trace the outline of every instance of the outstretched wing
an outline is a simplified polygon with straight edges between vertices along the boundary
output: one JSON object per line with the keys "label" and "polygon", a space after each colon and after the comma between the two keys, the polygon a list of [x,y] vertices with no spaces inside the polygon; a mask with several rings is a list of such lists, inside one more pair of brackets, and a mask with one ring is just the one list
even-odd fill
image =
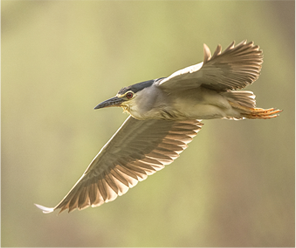
{"label": "outstretched wing", "polygon": [[185,68],[174,73],[168,77],[163,79],[158,82],[159,87],[169,92],[180,90],[192,89],[201,86],[218,91],[223,91],[241,89],[254,82],[259,76],[263,61],[263,55],[259,47],[250,42],[244,41],[235,46],[233,41],[222,53],[222,48],[219,44],[212,57],[209,48],[204,43],[204,61],[198,64]]}
{"label": "outstretched wing", "polygon": [[137,120],[130,116],[101,150],[88,167],[82,176],[70,191],[56,207],[52,208],[48,208],[36,204],[44,213],[48,213],[58,209],[61,211],[68,209],[69,213],[76,209],[83,209],[90,206],[99,206],[106,202],[113,201],[116,197],[126,193],[128,189],[136,185],[138,181],[142,181],[152,174],[161,169],[166,165],[172,163],[187,146],[187,145],[201,128],[203,124],[196,120],[178,121],[156,120]]}

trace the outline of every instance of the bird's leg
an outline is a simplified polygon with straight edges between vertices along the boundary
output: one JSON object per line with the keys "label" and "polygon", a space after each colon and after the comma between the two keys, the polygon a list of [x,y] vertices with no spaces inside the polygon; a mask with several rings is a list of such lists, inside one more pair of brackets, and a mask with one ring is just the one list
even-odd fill
{"label": "bird's leg", "polygon": [[279,113],[283,111],[278,109],[272,108],[268,109],[256,108],[250,108],[248,113],[245,114],[241,114],[245,117],[249,119],[269,119],[274,118],[278,116],[278,112]]}
{"label": "bird's leg", "polygon": [[274,118],[278,116],[278,112],[279,113],[283,111],[278,109],[272,108],[267,109],[259,108],[252,108],[244,106],[241,105],[236,103],[230,102],[230,103],[234,109],[238,110],[240,112],[241,116],[250,119],[269,119]]}

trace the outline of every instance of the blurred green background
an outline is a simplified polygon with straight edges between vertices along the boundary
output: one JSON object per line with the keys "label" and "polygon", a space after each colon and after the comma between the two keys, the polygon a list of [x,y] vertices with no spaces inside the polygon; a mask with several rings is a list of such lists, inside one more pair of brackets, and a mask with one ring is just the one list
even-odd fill
{"label": "blurred green background", "polygon": [[[295,75],[294,22],[295,1],[2,1],[2,206],[2,246],[72,246],[294,246],[294,174]],[[203,60],[203,42],[213,51],[219,43],[225,48],[234,40],[238,43],[245,39],[259,45],[264,52],[264,63],[260,79],[246,89],[255,91],[258,106],[263,108],[276,107],[284,110],[278,118],[270,120],[252,120],[236,121],[218,120],[204,121],[204,127],[180,158],[171,165],[140,183],[126,194],[115,201],[101,206],[71,213],[45,215],[32,204],[37,203],[52,207],[60,201],[82,174],[91,160],[127,117],[118,107],[94,111],[93,107],[102,101],[115,95],[121,87],[147,80],[169,75],[175,71]]]}

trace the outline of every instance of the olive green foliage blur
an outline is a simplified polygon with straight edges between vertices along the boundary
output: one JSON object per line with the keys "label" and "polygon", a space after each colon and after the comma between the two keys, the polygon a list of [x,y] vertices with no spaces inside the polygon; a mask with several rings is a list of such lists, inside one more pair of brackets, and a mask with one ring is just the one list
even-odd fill
{"label": "olive green foliage blur", "polygon": [[[294,36],[294,1],[2,1],[1,17],[2,23],[2,147],[2,246],[54,246],[58,247],[72,246],[294,246],[294,122],[295,118],[294,89],[295,85]],[[45,215],[32,204],[37,203],[52,207],[60,201],[82,174],[92,159],[127,117],[120,108],[111,108],[94,111],[93,107],[115,94],[122,87],[139,82],[169,75],[175,71],[203,60],[203,42],[213,51],[219,43],[225,48],[234,40],[238,43],[245,39],[259,45],[264,52],[264,62],[260,78],[246,89],[256,92],[258,106],[264,108],[274,107],[284,109],[279,118],[268,120],[248,120],[238,121],[216,120],[204,121],[205,125],[186,151],[171,165],[140,183],[125,195],[112,202],[101,206],[71,213]]]}

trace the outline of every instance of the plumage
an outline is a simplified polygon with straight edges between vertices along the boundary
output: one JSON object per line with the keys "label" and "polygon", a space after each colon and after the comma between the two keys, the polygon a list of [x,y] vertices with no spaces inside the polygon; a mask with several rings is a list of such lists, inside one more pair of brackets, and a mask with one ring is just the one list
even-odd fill
{"label": "plumage", "polygon": [[122,88],[115,97],[109,99],[97,105],[95,109],[113,106],[119,106],[131,114],[91,162],[82,176],[60,203],[53,208],[49,208],[36,204],[45,214],[57,209],[71,211],[84,209],[90,206],[94,207],[113,200],[124,194],[138,183],[173,162],[192,140],[200,130],[203,125],[199,119],[225,118],[230,119],[268,119],[276,117],[281,110],[256,108],[255,95],[250,91],[234,91],[241,89],[254,82],[259,76],[263,60],[262,51],[251,42],[243,41],[236,46],[232,43],[223,51],[219,44],[212,56],[209,48],[204,43],[204,60],[200,63],[175,72],[168,77],[147,81]]}
{"label": "plumage", "polygon": [[[82,210],[87,206],[96,206],[106,202],[114,200],[119,194],[122,195],[130,188],[134,186],[141,180],[161,169],[178,157],[180,152],[184,150],[188,144],[200,129],[202,125],[199,121],[193,120],[185,123],[172,121],[158,120],[139,121],[130,116],[109,142],[99,153],[89,166],[81,178],[62,201],[54,208],[44,208],[38,205],[44,212],[50,212],[56,209],[64,210],[68,208],[70,212],[77,208]],[[146,154],[136,150],[130,150],[128,143],[134,143],[135,139],[140,143],[146,142],[147,133],[152,135],[149,144],[145,148]],[[123,158],[119,158],[114,161],[113,157],[116,157],[116,153],[122,153],[126,154]],[[98,172],[103,162],[106,168],[100,174]],[[141,157],[135,160],[133,159],[134,153]],[[113,152],[114,146],[120,147],[117,152]],[[175,141],[176,135],[178,135],[178,142]],[[120,144],[124,141],[125,145]],[[187,132],[190,127],[190,133]]]}
{"label": "plumage", "polygon": [[234,42],[221,53],[222,46],[218,45],[212,57],[209,48],[204,43],[204,61],[196,65],[190,66],[174,73],[170,76],[159,81],[159,86],[165,90],[169,91],[169,92],[181,89],[181,90],[195,88],[201,86],[218,91],[223,91],[241,89],[255,81],[259,76],[259,75],[263,61],[263,55],[258,46],[254,46],[253,42],[246,43],[246,41],[244,41],[235,46],[234,47]]}

